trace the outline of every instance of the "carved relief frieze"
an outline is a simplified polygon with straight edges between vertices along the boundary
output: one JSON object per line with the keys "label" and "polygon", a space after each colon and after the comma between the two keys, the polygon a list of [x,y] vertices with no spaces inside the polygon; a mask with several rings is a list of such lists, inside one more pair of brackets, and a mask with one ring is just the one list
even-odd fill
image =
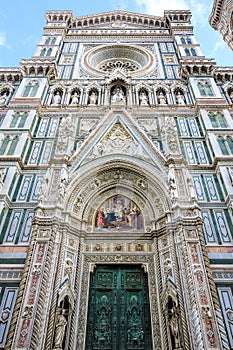
{"label": "carved relief frieze", "polygon": [[35,246],[35,252],[31,270],[31,274],[28,281],[28,289],[27,289],[24,301],[24,307],[21,321],[20,321],[18,337],[17,341],[17,348],[24,348],[28,341],[30,326],[31,328],[33,310],[39,291],[39,285],[41,281],[42,277],[41,270],[42,272],[42,266],[44,265],[47,248],[47,244],[38,242]]}

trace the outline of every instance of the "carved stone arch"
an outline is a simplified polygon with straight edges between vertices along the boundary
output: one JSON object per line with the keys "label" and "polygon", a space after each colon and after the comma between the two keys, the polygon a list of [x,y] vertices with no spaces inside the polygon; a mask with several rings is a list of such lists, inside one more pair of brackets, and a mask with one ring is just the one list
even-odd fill
{"label": "carved stone arch", "polygon": [[181,90],[184,94],[187,93],[187,87],[182,84],[178,83],[174,83],[171,87],[171,91],[174,92],[176,91],[174,90]]}
{"label": "carved stone arch", "polygon": [[122,71],[117,69],[117,70],[114,71],[110,76],[106,78],[105,83],[108,86],[112,85],[114,82],[115,81],[119,80],[124,82],[124,83],[128,85],[130,84],[130,80]]}
{"label": "carved stone arch", "polygon": [[119,161],[114,164],[98,164],[98,167],[89,167],[89,172],[87,173],[80,168],[80,174],[76,173],[76,177],[71,180],[69,192],[70,196],[67,200],[66,210],[75,214],[79,220],[86,223],[86,229],[91,232],[96,212],[99,205],[107,199],[116,195],[121,195],[126,197],[135,202],[142,212],[144,219],[146,230],[154,230],[156,220],[165,215],[170,207],[166,183],[161,181],[160,175],[144,173],[140,172],[140,168],[136,168],[136,165],[119,164]]}
{"label": "carved stone arch", "polygon": [[98,84],[94,83],[89,85],[88,86],[86,89],[87,94],[88,93],[92,90],[96,90],[100,93],[101,92],[101,88]]}
{"label": "carved stone arch", "polygon": [[12,93],[14,89],[12,85],[8,83],[5,83],[1,85],[0,88],[0,93],[4,92],[5,90],[7,94],[7,90],[8,92],[7,96],[8,95]]}
{"label": "carved stone arch", "polygon": [[142,89],[146,90],[148,93],[152,91],[151,86],[147,84],[143,83],[139,83],[141,84],[136,85],[135,90],[138,92]]}
{"label": "carved stone arch", "polygon": [[64,92],[66,88],[61,84],[57,84],[55,85],[50,88],[50,92],[53,93],[57,90],[59,90],[63,92]]}
{"label": "carved stone arch", "polygon": [[170,90],[168,86],[164,84],[159,84],[154,87],[154,91],[157,92],[160,90],[162,90],[166,92],[167,93],[169,93]]}

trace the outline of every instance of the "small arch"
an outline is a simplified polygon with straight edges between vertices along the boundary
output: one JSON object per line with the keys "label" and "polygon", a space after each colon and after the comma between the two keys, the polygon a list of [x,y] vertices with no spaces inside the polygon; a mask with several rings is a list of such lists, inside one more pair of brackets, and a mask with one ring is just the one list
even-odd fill
{"label": "small arch", "polygon": [[34,67],[30,67],[29,72],[30,77],[31,76],[35,75],[35,68]]}

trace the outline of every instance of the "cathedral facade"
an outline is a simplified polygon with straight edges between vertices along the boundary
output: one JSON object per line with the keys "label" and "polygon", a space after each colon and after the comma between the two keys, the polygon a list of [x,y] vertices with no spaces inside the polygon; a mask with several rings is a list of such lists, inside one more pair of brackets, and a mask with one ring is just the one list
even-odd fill
{"label": "cathedral facade", "polygon": [[204,56],[194,36],[190,11],[165,11],[163,18],[118,10],[89,16],[73,17],[72,11],[47,11],[43,35],[32,58],[23,60],[18,68],[0,68],[0,277],[1,281],[0,330],[0,349],[61,350],[112,350],[233,349],[233,269],[232,265],[233,175],[233,141],[232,134],[233,70],[229,67],[218,67],[215,61]]}

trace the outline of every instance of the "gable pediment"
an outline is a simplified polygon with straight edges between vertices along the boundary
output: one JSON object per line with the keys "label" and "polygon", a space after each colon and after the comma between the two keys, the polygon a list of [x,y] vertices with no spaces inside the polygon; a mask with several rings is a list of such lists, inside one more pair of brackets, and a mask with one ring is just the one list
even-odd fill
{"label": "gable pediment", "polygon": [[161,170],[166,162],[165,157],[164,156],[156,145],[152,143],[148,137],[127,111],[121,114],[109,112],[92,132],[70,159],[71,168],[71,173],[81,166],[90,162],[95,161],[104,163],[109,160],[115,161],[120,160],[139,162],[141,160],[152,164],[157,168]]}

